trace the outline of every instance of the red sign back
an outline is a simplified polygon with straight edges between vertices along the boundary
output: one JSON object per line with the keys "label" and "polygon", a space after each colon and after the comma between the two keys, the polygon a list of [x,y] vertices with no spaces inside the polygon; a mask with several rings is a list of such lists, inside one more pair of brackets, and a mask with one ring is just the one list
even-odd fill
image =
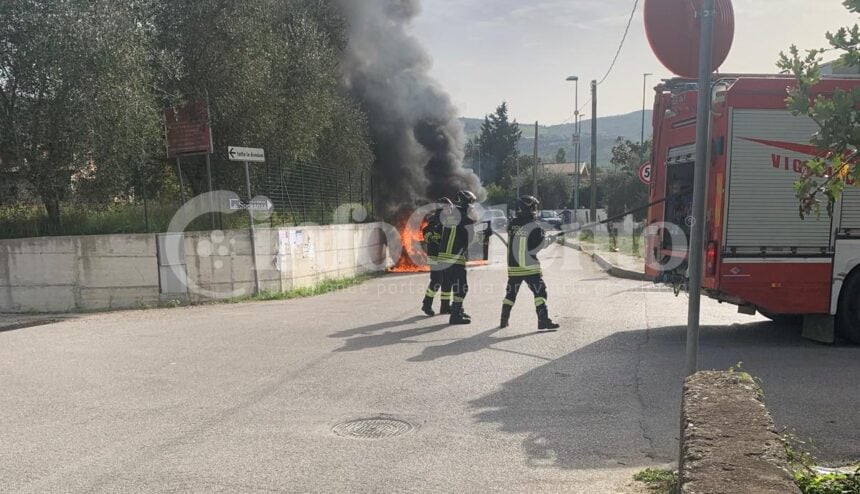
{"label": "red sign back", "polygon": [[207,105],[203,102],[195,102],[178,109],[171,107],[166,108],[164,112],[165,116],[168,158],[173,158],[186,155],[210,154],[213,152],[211,132]]}
{"label": "red sign back", "polygon": [[[693,79],[698,78],[698,65],[701,29],[697,13],[702,7],[702,0],[645,0],[644,9],[645,26],[648,39],[654,53],[664,66],[678,76]],[[714,25],[713,70],[717,70],[727,58],[732,46],[734,35],[734,14],[731,0],[715,0],[716,15]]]}

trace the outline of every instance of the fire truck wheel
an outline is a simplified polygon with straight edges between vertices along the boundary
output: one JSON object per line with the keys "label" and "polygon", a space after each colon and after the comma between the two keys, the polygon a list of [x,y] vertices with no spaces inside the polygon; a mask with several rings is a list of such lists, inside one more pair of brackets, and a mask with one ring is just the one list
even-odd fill
{"label": "fire truck wheel", "polygon": [[854,272],[848,279],[842,288],[836,320],[837,329],[840,335],[855,344],[860,344],[860,272]]}

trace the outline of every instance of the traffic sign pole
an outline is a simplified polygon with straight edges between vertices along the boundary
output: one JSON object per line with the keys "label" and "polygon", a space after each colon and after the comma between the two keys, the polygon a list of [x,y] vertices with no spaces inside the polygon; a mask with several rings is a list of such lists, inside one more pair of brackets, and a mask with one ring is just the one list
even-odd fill
{"label": "traffic sign pole", "polygon": [[[248,210],[251,253],[254,276],[254,293],[255,295],[260,293],[260,283],[258,269],[257,255],[256,251],[255,228],[253,213],[252,208],[249,207]],[[248,198],[248,204],[251,204],[253,198],[251,189],[249,167],[249,162],[245,160],[244,165],[246,177],[246,182]]]}
{"label": "traffic sign pole", "polygon": [[715,0],[705,0],[701,14],[701,35],[699,61],[699,69],[697,115],[696,157],[694,180],[693,211],[693,223],[691,227],[691,238],[689,254],[689,297],[687,343],[686,349],[688,377],[698,371],[698,361],[700,330],[701,289],[703,274],[706,193],[708,153],[710,134],[711,85],[713,69],[712,61],[715,8]]}

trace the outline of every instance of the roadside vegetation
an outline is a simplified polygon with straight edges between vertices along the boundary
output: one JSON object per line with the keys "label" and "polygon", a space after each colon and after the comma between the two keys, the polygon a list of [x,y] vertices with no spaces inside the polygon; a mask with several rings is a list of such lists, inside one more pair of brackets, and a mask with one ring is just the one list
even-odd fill
{"label": "roadside vegetation", "polygon": [[[353,277],[326,280],[315,285],[281,292],[267,291],[254,295],[196,303],[186,304],[179,300],[171,300],[163,303],[159,308],[177,308],[185,306],[203,306],[225,304],[237,304],[241,303],[288,300],[313,297],[344,290],[364,283],[378,276],[373,274],[366,274]],[[154,307],[143,307],[143,309],[151,309]]]}
{"label": "roadside vegetation", "polygon": [[808,443],[802,441],[792,434],[785,434],[783,438],[792,475],[803,494],[847,494],[860,493],[860,464],[853,468],[829,469],[817,467],[817,463],[812,454],[807,450],[811,449]]}
{"label": "roadside vegetation", "polygon": [[594,233],[590,231],[580,233],[578,237],[580,243],[592,246],[595,249],[602,252],[617,252],[621,254],[632,256],[640,259],[644,259],[644,246],[640,235],[635,241],[631,234],[621,234],[613,241],[606,233],[598,233],[595,237]]}
{"label": "roadside vegetation", "polygon": [[371,275],[362,275],[354,277],[326,280],[313,286],[295,289],[283,292],[265,292],[249,297],[229,300],[228,303],[238,303],[252,301],[270,301],[287,300],[312,297],[339,291],[362,284],[375,277]]}
{"label": "roadside vegetation", "polygon": [[634,475],[634,480],[645,484],[650,491],[655,494],[680,494],[678,474],[673,472],[667,470],[651,469],[647,469]]}
{"label": "roadside vegetation", "polygon": [[187,198],[208,191],[206,161],[200,156],[183,157],[181,182],[175,162],[166,158],[164,139],[165,108],[183,111],[190,103],[208,106],[214,150],[212,168],[216,189],[244,190],[244,173],[227,161],[226,146],[247,143],[265,147],[268,161],[291,171],[305,163],[336,165],[344,173],[365,171],[374,158],[365,111],[343,88],[339,64],[347,45],[347,24],[334,2],[313,0],[248,0],[241,2],[142,0],[49,0],[4,2],[0,6],[0,184],[0,231],[4,237],[132,232],[143,230],[142,198],[148,198],[152,216],[151,231],[163,231],[166,206],[179,204],[181,183]]}

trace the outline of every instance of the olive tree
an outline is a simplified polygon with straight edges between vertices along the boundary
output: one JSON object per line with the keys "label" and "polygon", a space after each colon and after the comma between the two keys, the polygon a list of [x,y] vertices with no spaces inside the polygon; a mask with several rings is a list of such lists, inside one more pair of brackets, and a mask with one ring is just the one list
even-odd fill
{"label": "olive tree", "polygon": [[[781,55],[777,66],[796,77],[797,85],[789,90],[787,105],[795,115],[807,115],[818,125],[819,130],[812,139],[812,144],[821,151],[821,155],[809,162],[802,178],[796,185],[797,195],[801,202],[800,212],[803,217],[811,212],[818,213],[823,205],[831,214],[834,202],[838,199],[847,182],[860,183],[860,169],[856,162],[860,141],[860,86],[852,89],[839,88],[831,95],[816,95],[815,88],[822,80],[821,66],[825,55],[835,53],[839,55],[836,66],[851,67],[860,67],[860,27],[856,24],[851,27],[844,27],[826,34],[830,48],[808,50],[803,54],[795,45]],[[846,0],[842,3],[854,15],[860,14],[860,0]]]}

